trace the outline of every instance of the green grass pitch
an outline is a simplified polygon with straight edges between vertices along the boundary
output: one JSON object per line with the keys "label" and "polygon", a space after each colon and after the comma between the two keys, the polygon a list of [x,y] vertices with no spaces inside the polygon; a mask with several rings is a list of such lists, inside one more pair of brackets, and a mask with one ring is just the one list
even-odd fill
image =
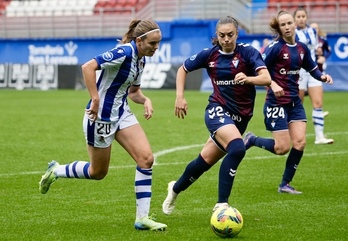
{"label": "green grass pitch", "polygon": [[[51,188],[47,194],[43,195],[38,191],[38,183],[49,162],[53,159],[63,164],[78,160],[88,160],[82,128],[82,119],[85,106],[89,98],[87,91],[26,91],[0,90],[0,240],[73,240],[78,241],[94,240],[190,241],[221,240],[211,230],[209,224],[212,209],[217,199],[217,183],[219,163],[206,173],[193,185],[179,196],[174,212],[169,216],[162,214],[161,205],[166,196],[167,183],[178,178],[188,162],[196,157],[208,136],[204,122],[203,115],[209,93],[189,91],[185,93],[189,106],[188,116],[183,121],[174,116],[175,91],[144,91],[152,100],[154,107],[154,117],[146,122],[142,116],[144,107],[131,103],[132,110],[137,116],[148,136],[156,159],[156,164],[153,170],[153,194],[151,212],[155,214],[158,221],[166,223],[169,228],[164,232],[136,231],[133,226],[135,218],[135,205],[134,182],[135,164],[124,150],[114,141],[109,173],[106,178],[100,181],[92,181],[72,179],[59,179]],[[323,108],[331,113],[325,119],[325,131],[328,137],[336,139],[333,145],[314,145],[314,131],[311,121],[311,106],[307,96],[305,102],[308,121],[307,130],[307,144],[304,156],[292,183],[297,189],[304,191],[302,195],[278,194],[277,189],[285,163],[286,156],[276,156],[258,148],[251,148],[247,153],[238,171],[229,204],[235,207],[242,213],[244,220],[243,231],[234,239],[243,241],[266,240],[286,241],[305,240],[346,240],[348,233],[348,183],[347,179],[348,163],[348,121],[347,92],[326,92]],[[264,130],[262,109],[265,92],[258,92],[254,116],[247,129],[261,136],[270,136],[269,132]]]}

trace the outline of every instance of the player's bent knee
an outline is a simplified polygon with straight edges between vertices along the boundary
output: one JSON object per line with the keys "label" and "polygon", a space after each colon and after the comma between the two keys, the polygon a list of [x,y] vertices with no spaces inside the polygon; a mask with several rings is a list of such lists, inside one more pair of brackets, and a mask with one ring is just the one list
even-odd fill
{"label": "player's bent knee", "polygon": [[238,138],[234,140],[229,143],[226,149],[228,153],[234,156],[238,156],[240,159],[244,158],[246,151],[243,140]]}
{"label": "player's bent knee", "polygon": [[295,142],[293,144],[293,148],[295,148],[297,150],[304,150],[306,145],[306,141],[304,140],[305,141]]}
{"label": "player's bent knee", "polygon": [[152,153],[150,154],[148,154],[141,157],[136,160],[138,166],[142,168],[151,168],[154,162],[154,157]]}
{"label": "player's bent knee", "polygon": [[290,149],[290,146],[275,146],[275,147],[274,149],[276,154],[279,155],[284,155],[288,153]]}
{"label": "player's bent knee", "polygon": [[102,170],[95,172],[91,171],[90,173],[91,179],[96,180],[101,180],[105,178],[108,172],[108,170]]}

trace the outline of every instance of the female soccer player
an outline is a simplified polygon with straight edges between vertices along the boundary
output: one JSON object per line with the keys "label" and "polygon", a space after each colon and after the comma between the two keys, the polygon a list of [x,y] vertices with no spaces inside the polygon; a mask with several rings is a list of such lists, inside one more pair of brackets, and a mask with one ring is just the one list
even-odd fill
{"label": "female soccer player", "polygon": [[[312,103],[313,110],[312,111],[312,118],[316,137],[315,144],[332,144],[335,140],[324,137],[324,122],[323,99],[323,90],[322,83],[315,80],[309,73],[302,69],[300,73],[299,90],[301,100],[303,101],[306,90],[309,96]],[[312,28],[307,25],[308,16],[306,10],[302,7],[298,7],[294,13],[295,23],[297,27],[296,30],[296,40],[305,43],[310,50],[312,59],[316,62],[316,50],[318,46],[318,36],[316,31]]]}
{"label": "female soccer player", "polygon": [[[250,132],[245,135],[244,140],[246,150],[252,146],[256,146],[278,155],[283,155],[290,152],[287,158],[285,168],[281,182],[278,188],[278,192],[282,193],[299,194],[303,193],[289,185],[293,178],[302,157],[306,141],[306,117],[304,108],[299,95],[298,83],[300,76],[300,69],[303,68],[307,71],[317,80],[331,84],[334,82],[329,75],[320,73],[316,64],[311,57],[311,52],[304,43],[295,41],[295,24],[293,16],[289,13],[285,11],[280,11],[277,16],[271,19],[270,23],[270,27],[272,31],[277,37],[265,50],[263,57],[272,77],[272,84],[268,89],[264,109],[264,118],[266,129],[272,132],[273,139],[259,137]],[[291,143],[292,147],[290,151]]]}
{"label": "female soccer player", "polygon": [[[326,33],[319,27],[318,23],[311,23],[310,26],[311,28],[315,29],[318,35],[318,45],[316,49],[316,63],[317,61],[318,68],[321,72],[325,73],[326,67],[326,60],[330,57],[332,50],[331,52],[331,48],[328,42],[326,37]],[[326,117],[329,113],[328,111],[323,111],[323,117]]]}
{"label": "female soccer player", "polygon": [[213,210],[221,206],[228,206],[228,203],[237,169],[245,154],[245,147],[242,139],[242,135],[246,129],[248,123],[252,117],[256,92],[255,85],[259,85],[266,86],[271,84],[271,78],[259,51],[247,44],[237,43],[238,31],[238,22],[232,17],[228,16],[219,20],[216,26],[216,34],[217,38],[213,40],[213,48],[205,49],[187,59],[178,70],[176,80],[176,90],[175,113],[176,116],[183,119],[188,112],[188,105],[184,96],[184,89],[187,73],[202,68],[206,69],[211,80],[214,90],[209,98],[209,102],[205,111],[205,121],[207,128],[210,132],[210,136],[197,158],[190,162],[181,176],[177,181],[171,181],[168,185],[168,194],[162,205],[162,209],[165,214],[169,214],[173,211],[176,198],[180,192],[186,189],[206,171],[223,157],[219,173],[218,201]]}
{"label": "female soccer player", "polygon": [[[153,108],[151,100],[143,94],[140,88],[140,82],[145,63],[145,56],[153,56],[159,46],[162,36],[158,24],[151,20],[134,20],[130,23],[128,32],[122,38],[121,45],[97,56],[83,65],[82,69],[85,83],[91,98],[86,108],[83,122],[83,126],[90,162],[78,161],[65,165],[61,165],[54,160],[49,165],[39,184],[40,190],[44,195],[58,178],[77,178],[101,180],[106,176],[109,168],[111,148],[114,139],[127,151],[137,164],[135,175],[136,215],[135,228],[139,230],[165,230],[167,225],[154,221],[148,216],[150,207],[152,180],[152,167],[154,159],[148,140],[142,128],[131,111],[127,101],[127,96],[136,103],[144,105],[144,116],[147,120],[151,118],[153,113]],[[96,70],[102,70],[99,78],[96,83]]]}
{"label": "female soccer player", "polygon": [[323,72],[325,71],[325,63],[327,59],[331,54],[331,48],[326,38],[326,33],[319,27],[318,23],[311,23],[310,26],[311,28],[315,29],[318,34],[318,45],[316,49],[316,60],[319,70]]}

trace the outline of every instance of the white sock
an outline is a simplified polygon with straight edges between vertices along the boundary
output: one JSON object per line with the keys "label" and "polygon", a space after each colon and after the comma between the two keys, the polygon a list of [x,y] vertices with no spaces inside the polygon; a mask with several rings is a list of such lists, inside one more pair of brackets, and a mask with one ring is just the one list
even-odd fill
{"label": "white sock", "polygon": [[81,161],[75,161],[75,162],[68,164],[64,165],[60,165],[55,171],[55,175],[58,177],[69,178],[74,178],[91,179],[89,172],[89,168],[90,164],[89,162]]}
{"label": "white sock", "polygon": [[312,118],[315,132],[316,138],[316,139],[320,139],[324,137],[324,120],[323,109],[321,108],[314,108],[312,111]]}
{"label": "white sock", "polygon": [[147,169],[143,169],[139,167],[136,168],[135,179],[135,183],[136,205],[136,218],[139,219],[146,217],[148,217],[150,208],[150,205],[152,193],[151,189],[152,187],[152,168]]}

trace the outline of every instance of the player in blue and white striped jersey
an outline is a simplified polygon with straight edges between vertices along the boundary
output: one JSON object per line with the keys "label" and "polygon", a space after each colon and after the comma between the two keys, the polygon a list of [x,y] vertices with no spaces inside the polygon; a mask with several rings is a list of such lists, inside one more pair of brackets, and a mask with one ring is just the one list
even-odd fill
{"label": "player in blue and white striped jersey", "polygon": [[257,136],[250,132],[245,135],[244,142],[247,150],[252,146],[256,146],[278,155],[284,155],[290,151],[286,161],[285,169],[281,181],[278,188],[278,192],[282,193],[299,194],[303,193],[289,185],[293,178],[303,155],[306,142],[306,114],[298,92],[299,92],[298,82],[300,77],[300,69],[303,68],[317,81],[325,82],[329,84],[333,82],[331,77],[320,72],[315,62],[311,57],[311,52],[304,43],[295,41],[295,22],[293,16],[289,13],[285,11],[279,11],[278,16],[271,19],[270,26],[277,38],[266,47],[263,56],[272,78],[272,84],[268,89],[264,109],[264,118],[266,129],[272,132],[273,138],[265,138]]}
{"label": "player in blue and white striped jersey", "polygon": [[[308,72],[303,69],[302,68],[300,74],[299,89],[300,97],[303,102],[306,90],[307,91],[312,105],[312,118],[316,137],[315,144],[331,144],[335,141],[330,138],[326,138],[324,135],[324,122],[323,99],[323,90],[322,83],[314,79]],[[302,7],[298,7],[294,13],[295,23],[297,27],[296,30],[296,40],[305,43],[310,50],[311,56],[314,61],[316,61],[316,50],[319,44],[319,38],[316,30],[307,25],[308,16],[307,11]]]}
{"label": "player in blue and white striped jersey", "polygon": [[[86,108],[83,122],[83,126],[90,162],[78,161],[61,166],[57,161],[52,161],[40,182],[39,189],[44,195],[49,189],[51,184],[55,182],[57,178],[76,178],[102,180],[107,174],[111,156],[111,147],[114,139],[127,151],[137,164],[135,174],[136,214],[135,228],[139,230],[165,230],[167,225],[155,221],[149,216],[150,204],[152,193],[152,167],[154,159],[149,142],[137,119],[130,109],[127,98],[136,103],[144,105],[144,116],[147,120],[151,118],[153,113],[153,108],[151,100],[143,94],[140,88],[142,74],[145,64],[145,56],[153,56],[158,47],[162,37],[158,24],[151,20],[134,20],[130,23],[128,32],[122,38],[121,45],[97,56],[82,66],[83,77],[91,98]],[[96,83],[96,70],[102,71]]]}
{"label": "player in blue and white striped jersey", "polygon": [[203,174],[222,158],[219,175],[218,196],[217,202],[213,210],[221,206],[227,207],[237,169],[245,154],[245,147],[242,139],[242,135],[246,129],[249,122],[253,115],[255,96],[255,85],[267,86],[272,82],[266,67],[258,50],[247,44],[237,43],[238,31],[238,22],[233,18],[228,16],[219,20],[216,26],[216,33],[217,37],[213,42],[214,47],[206,49],[187,59],[177,72],[176,85],[175,115],[183,119],[188,110],[187,104],[184,94],[184,89],[187,73],[202,68],[206,69],[213,85],[213,92],[209,97],[209,102],[205,111],[205,122],[210,136],[197,158],[190,162],[181,176],[177,181],[171,181],[168,185],[168,194],[162,205],[162,209],[165,214],[170,214],[175,206],[175,201],[179,193],[185,190]]}

